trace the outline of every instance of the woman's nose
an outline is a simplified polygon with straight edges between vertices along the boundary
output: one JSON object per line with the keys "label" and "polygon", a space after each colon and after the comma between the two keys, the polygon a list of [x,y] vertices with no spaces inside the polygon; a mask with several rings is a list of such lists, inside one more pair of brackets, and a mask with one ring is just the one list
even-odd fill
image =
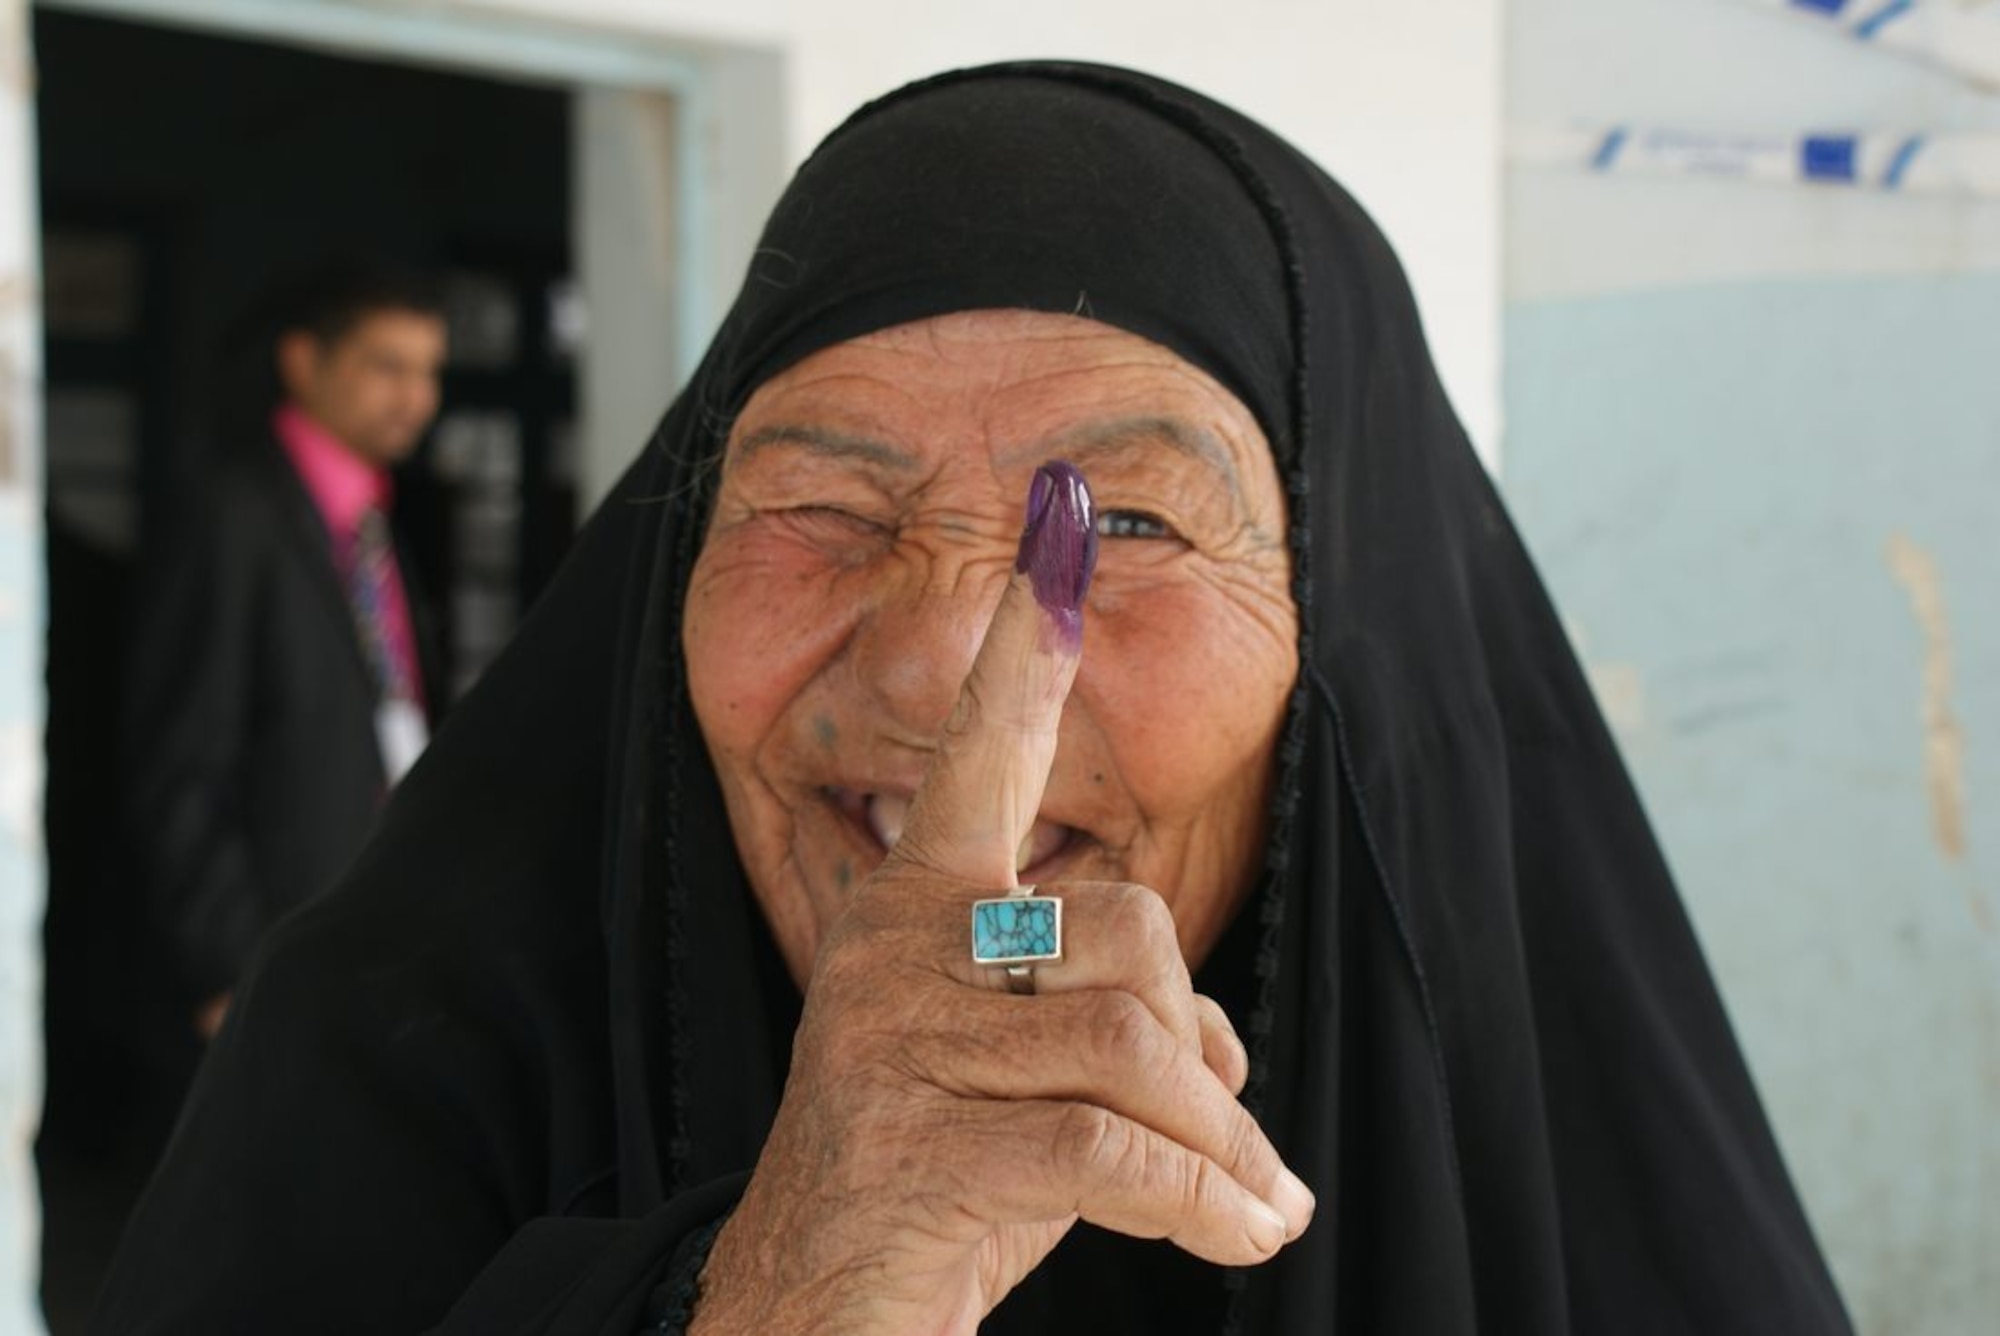
{"label": "woman's nose", "polygon": [[951,713],[1011,573],[1011,559],[996,557],[919,571],[884,592],[858,631],[854,657],[861,684],[894,733],[909,741],[931,742]]}

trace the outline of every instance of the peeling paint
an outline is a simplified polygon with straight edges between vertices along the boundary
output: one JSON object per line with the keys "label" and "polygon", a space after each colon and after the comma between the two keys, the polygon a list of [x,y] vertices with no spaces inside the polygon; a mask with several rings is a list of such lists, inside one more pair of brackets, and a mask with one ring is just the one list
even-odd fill
{"label": "peeling paint", "polygon": [[1586,675],[1601,709],[1612,728],[1621,735],[1632,735],[1644,730],[1647,718],[1645,681],[1638,667],[1630,663],[1610,662],[1586,665]]}
{"label": "peeling paint", "polygon": [[1907,591],[1923,641],[1923,683],[1921,712],[1927,785],[1932,811],[1935,838],[1942,852],[1953,862],[1963,861],[1966,851],[1964,820],[1964,736],[1952,707],[1951,642],[1940,573],[1932,555],[1899,533],[1890,535],[1886,555],[1891,574]]}
{"label": "peeling paint", "polygon": [[17,435],[16,406],[19,392],[13,359],[5,347],[0,347],[0,485],[11,483],[16,477]]}
{"label": "peeling paint", "polygon": [[25,4],[15,13],[0,12],[0,93],[26,101],[33,96],[35,88],[34,68],[28,42]]}
{"label": "peeling paint", "polygon": [[1589,638],[1583,627],[1564,619],[1564,630],[1606,721],[1616,733],[1629,737],[1643,731],[1647,721],[1645,677],[1637,665],[1619,661],[1594,661],[1589,654]]}

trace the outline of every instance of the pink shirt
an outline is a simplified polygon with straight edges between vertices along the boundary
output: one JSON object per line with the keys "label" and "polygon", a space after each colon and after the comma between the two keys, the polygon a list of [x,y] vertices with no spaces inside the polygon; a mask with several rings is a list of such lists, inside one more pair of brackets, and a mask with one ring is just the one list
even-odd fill
{"label": "pink shirt", "polygon": [[[313,418],[289,402],[277,408],[271,425],[325,524],[335,553],[351,549],[362,515],[373,507],[387,514],[393,499],[393,483],[387,471],[362,459]],[[421,679],[411,612],[399,568],[390,572],[386,632],[390,647],[421,694]]]}

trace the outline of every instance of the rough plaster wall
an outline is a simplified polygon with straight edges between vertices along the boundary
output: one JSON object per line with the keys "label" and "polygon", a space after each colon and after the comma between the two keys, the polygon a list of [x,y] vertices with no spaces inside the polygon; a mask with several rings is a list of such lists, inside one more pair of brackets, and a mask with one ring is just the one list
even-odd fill
{"label": "rough plaster wall", "polygon": [[41,847],[42,602],[38,403],[39,329],[37,322],[30,72],[25,0],[0,0],[0,1333],[41,1331],[37,1290],[39,1232],[32,1145],[39,1118],[41,1083],[40,1016],[41,1012],[40,934],[44,888]]}
{"label": "rough plaster wall", "polygon": [[[2000,204],[1930,201],[1839,190],[1626,179],[1521,169],[1507,177],[1506,489],[1590,665],[1676,869],[1817,1230],[1865,1336],[1988,1336],[2000,1311],[2000,635],[1993,522],[2000,491],[2000,335]],[[2000,128],[2000,100],[1778,15],[1709,0],[1514,0],[1508,10],[1509,120],[1660,123],[1707,130]]]}

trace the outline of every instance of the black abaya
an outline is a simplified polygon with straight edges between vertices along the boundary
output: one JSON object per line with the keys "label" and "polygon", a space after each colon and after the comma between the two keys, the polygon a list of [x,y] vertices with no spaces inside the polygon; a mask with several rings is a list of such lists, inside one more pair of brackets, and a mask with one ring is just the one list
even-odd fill
{"label": "black abaya", "polygon": [[1263,128],[1184,89],[1097,66],[1018,65],[943,76],[866,107],[803,167],[768,226],[743,292],[703,365],[511,649],[400,789],[381,835],[339,894],[286,925],[262,954],[129,1235],[101,1314],[104,1331],[632,1332],[684,1299],[705,1233],[733,1202],[775,1114],[799,1002],[746,890],[682,679],[679,609],[724,428],[756,383],[811,352],[863,332],[959,309],[1011,307],[1082,313],[1162,342],[1233,389],[1271,438],[1288,497],[1302,668],[1281,750],[1266,877],[1197,980],[1229,1009],[1253,1054],[1247,1101],[1321,1203],[1311,1231],[1267,1267],[1227,1273],[1155,1244],[1078,1229],[987,1322],[991,1332],[1580,1333],[1817,1336],[1849,1330],[1648,827],[1538,580],[1437,385],[1408,290],[1385,241],[1337,185]]}

